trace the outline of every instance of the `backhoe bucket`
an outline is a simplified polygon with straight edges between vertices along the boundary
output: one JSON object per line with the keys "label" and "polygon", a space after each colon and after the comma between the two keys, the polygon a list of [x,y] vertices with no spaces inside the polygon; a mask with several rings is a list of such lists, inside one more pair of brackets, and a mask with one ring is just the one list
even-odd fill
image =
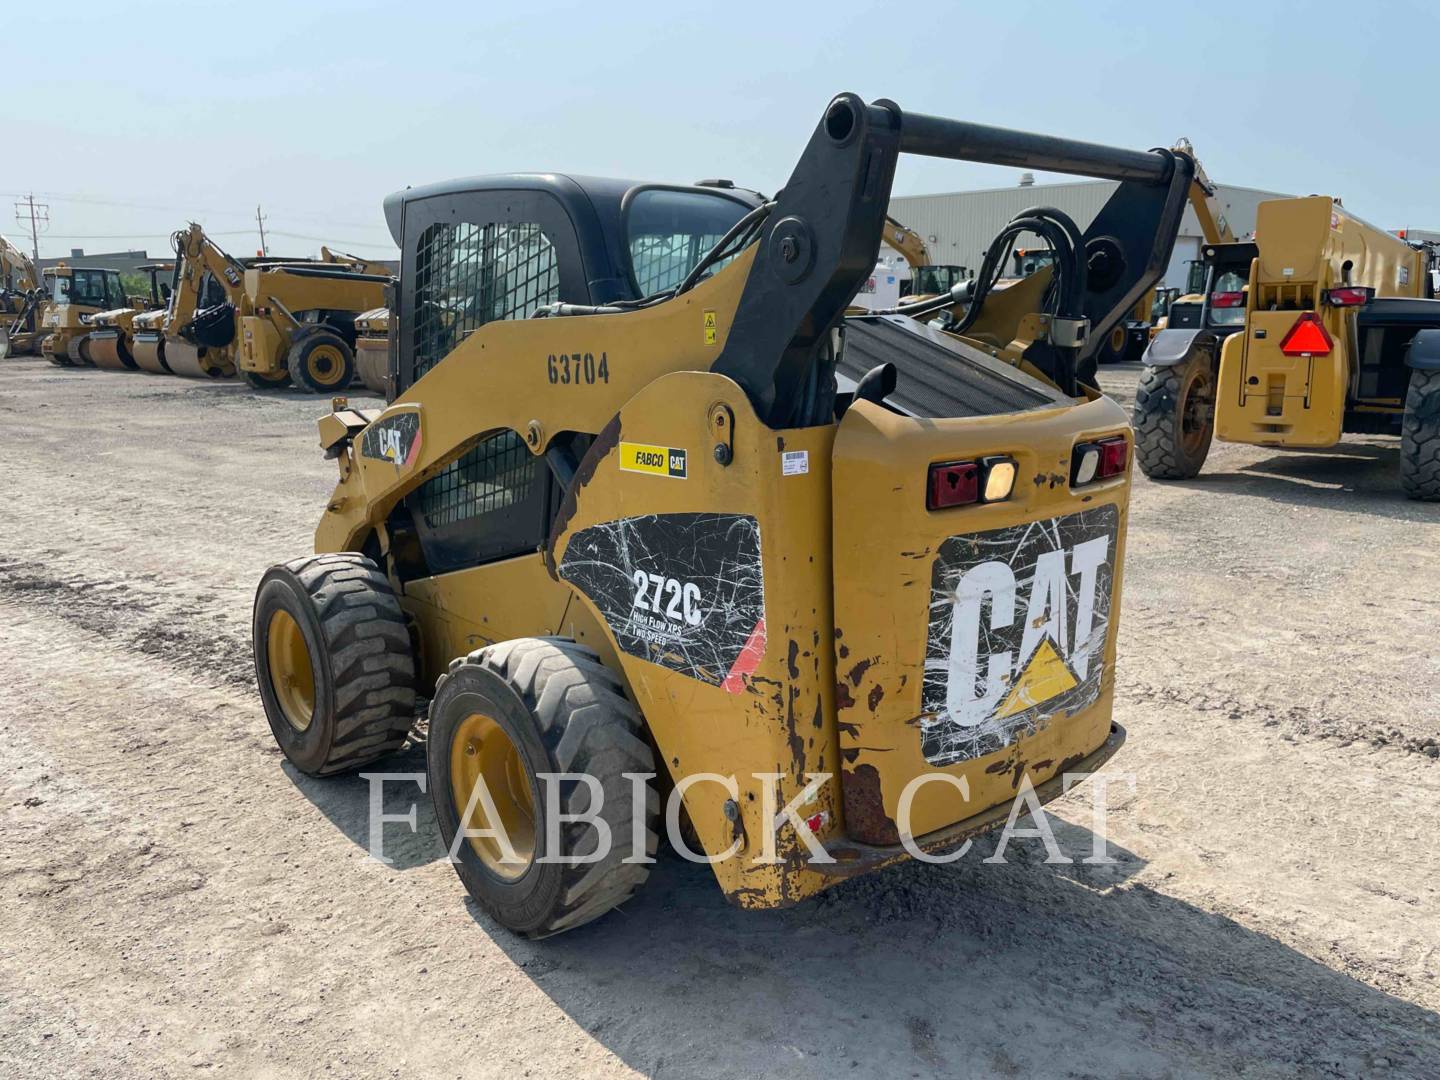
{"label": "backhoe bucket", "polygon": [[133,358],[138,369],[157,374],[172,374],[167,364],[165,339],[159,333],[137,333],[134,340]]}

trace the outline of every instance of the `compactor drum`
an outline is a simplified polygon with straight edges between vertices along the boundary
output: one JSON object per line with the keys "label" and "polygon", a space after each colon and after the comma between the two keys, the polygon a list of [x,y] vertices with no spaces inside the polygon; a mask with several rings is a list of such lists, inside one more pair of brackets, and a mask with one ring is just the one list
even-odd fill
{"label": "compactor drum", "polygon": [[388,399],[391,395],[389,373],[389,312],[387,308],[377,308],[362,313],[356,317],[355,374],[366,388]]}
{"label": "compactor drum", "polygon": [[[418,700],[428,696],[427,780],[441,834],[467,890],[500,925],[534,938],[581,926],[624,902],[646,879],[668,799],[685,812],[693,854],[707,858],[726,897],[744,908],[781,907],[918,851],[949,852],[1004,822],[1017,789],[1045,802],[1111,757],[1125,737],[1111,720],[1132,440],[1124,412],[1094,385],[1095,351],[1166,267],[1195,174],[1187,153],[1115,149],[913,114],[846,94],[832,101],[776,199],[724,185],[681,187],[550,174],[495,176],[407,189],[385,202],[403,268],[391,300],[393,402],[362,412],[339,398],[320,422],[321,447],[340,472],[308,555],[270,569],[257,589],[253,628],[258,685],[274,738],[295,768],[319,776],[364,768],[404,745]],[[876,263],[900,152],[1090,175],[1117,185],[1088,231],[1055,210],[1036,208],[1006,225],[976,279],[894,311],[846,316]],[[1022,282],[996,289],[1010,245],[1034,232],[1051,245],[1051,264]],[[928,325],[944,312],[954,332]]]}

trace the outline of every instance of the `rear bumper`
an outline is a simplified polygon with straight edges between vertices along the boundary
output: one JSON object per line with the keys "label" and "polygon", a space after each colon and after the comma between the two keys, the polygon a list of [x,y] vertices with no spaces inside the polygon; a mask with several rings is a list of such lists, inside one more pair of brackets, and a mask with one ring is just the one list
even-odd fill
{"label": "rear bumper", "polygon": [[[904,846],[874,846],[839,837],[831,840],[826,847],[827,854],[835,861],[828,863],[809,861],[806,868],[828,879],[837,880],[860,875],[906,859],[910,857]],[[941,854],[953,851],[968,840],[1000,827],[1008,820],[1012,804],[1007,800],[973,816],[917,838],[914,845],[927,854]],[[1044,805],[1064,793],[1064,778],[1066,774],[1096,772],[1120,749],[1127,737],[1124,727],[1112,722],[1106,740],[1095,750],[1081,759],[1061,766],[1051,778],[1034,787],[1037,802]]]}

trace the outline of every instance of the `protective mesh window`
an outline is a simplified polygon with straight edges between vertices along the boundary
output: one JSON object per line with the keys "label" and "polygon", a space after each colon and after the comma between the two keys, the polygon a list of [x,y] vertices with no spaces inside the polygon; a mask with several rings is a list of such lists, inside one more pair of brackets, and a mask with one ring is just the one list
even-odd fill
{"label": "protective mesh window", "polygon": [[413,379],[418,379],[456,347],[468,333],[489,321],[529,317],[535,308],[558,300],[559,276],[554,249],[537,224],[434,224],[423,231],[416,248],[413,330]]}
{"label": "protective mesh window", "polygon": [[426,522],[433,527],[449,525],[524,502],[531,494],[536,476],[536,459],[515,432],[503,432],[479,443],[419,489],[420,507]]}

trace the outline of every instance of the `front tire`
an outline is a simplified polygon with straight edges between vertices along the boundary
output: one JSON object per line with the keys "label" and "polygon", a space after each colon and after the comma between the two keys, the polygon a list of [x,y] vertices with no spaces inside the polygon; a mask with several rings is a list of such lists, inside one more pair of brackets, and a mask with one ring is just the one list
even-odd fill
{"label": "front tire", "polygon": [[264,373],[251,371],[246,371],[242,373],[246,381],[252,388],[259,390],[281,389],[290,385],[291,379],[287,370],[275,375],[268,375]]}
{"label": "front tire", "polygon": [[353,552],[312,556],[269,568],[256,593],[253,621],[253,652],[258,684],[271,731],[286,757],[302,772],[319,777],[363,768],[401,748],[409,734],[415,710],[414,659],[406,621],[389,581],[370,559]]}
{"label": "front tire", "polygon": [[[526,937],[539,938],[584,925],[627,900],[648,877],[649,864],[625,860],[653,856],[657,844],[658,796],[647,783],[641,805],[636,805],[629,773],[654,774],[653,753],[641,734],[641,720],[616,677],[591,650],[564,638],[525,638],[494,645],[454,661],[439,682],[430,709],[427,763],[434,810],[447,850],[456,850],[456,870],[470,895],[505,927]],[[601,860],[573,865],[545,860],[594,854],[601,833],[588,822],[567,822],[549,829],[545,787],[540,773],[586,773],[599,780],[603,799],[595,813],[609,826],[611,847]],[[560,780],[560,805],[566,815],[591,812],[591,790],[582,780]],[[466,836],[455,842],[467,809],[466,831],[502,828],[510,839],[510,852],[491,838]],[[482,801],[470,806],[481,777],[499,821],[492,821]],[[634,839],[635,813],[642,815],[640,845]],[[551,849],[551,832],[558,838],[558,849]]]}
{"label": "front tire", "polygon": [[289,377],[296,387],[318,394],[337,394],[349,387],[354,374],[353,352],[342,336],[328,329],[320,329],[299,335],[292,343],[287,355]]}
{"label": "front tire", "polygon": [[1198,475],[1208,454],[1213,438],[1217,381],[1215,367],[1208,352],[1194,349],[1181,364],[1168,367],[1145,367],[1138,385],[1133,415],[1137,460],[1145,474],[1152,479],[1188,479]]}
{"label": "front tire", "polygon": [[1440,371],[1412,370],[1402,422],[1400,471],[1403,491],[1408,498],[1424,501],[1440,501]]}

